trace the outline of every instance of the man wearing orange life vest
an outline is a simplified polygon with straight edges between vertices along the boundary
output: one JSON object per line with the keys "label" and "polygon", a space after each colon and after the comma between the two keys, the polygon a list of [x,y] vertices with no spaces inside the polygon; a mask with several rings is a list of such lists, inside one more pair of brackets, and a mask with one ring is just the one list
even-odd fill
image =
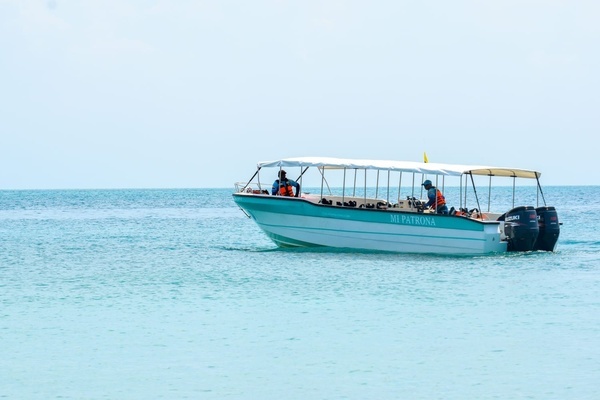
{"label": "man wearing orange life vest", "polygon": [[445,198],[439,189],[432,185],[432,182],[429,180],[425,180],[422,185],[427,190],[428,202],[424,205],[424,209],[431,207],[435,209],[438,214],[448,214],[448,207],[447,209]]}
{"label": "man wearing orange life vest", "polygon": [[[272,195],[277,195],[294,197],[298,197],[300,194],[300,185],[296,181],[286,178],[286,170],[280,170],[278,174],[279,178],[274,181],[272,188]],[[292,187],[296,187],[296,191],[295,195]]]}

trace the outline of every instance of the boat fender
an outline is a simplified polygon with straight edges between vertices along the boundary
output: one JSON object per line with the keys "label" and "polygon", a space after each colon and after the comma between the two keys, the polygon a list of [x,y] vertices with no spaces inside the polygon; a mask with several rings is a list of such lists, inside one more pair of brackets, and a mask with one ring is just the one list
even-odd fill
{"label": "boat fender", "polygon": [[332,200],[327,200],[326,198],[322,198],[320,201],[321,204],[326,205],[330,205],[332,204]]}
{"label": "boat fender", "polygon": [[377,205],[377,209],[387,209],[388,206],[386,202],[378,202]]}

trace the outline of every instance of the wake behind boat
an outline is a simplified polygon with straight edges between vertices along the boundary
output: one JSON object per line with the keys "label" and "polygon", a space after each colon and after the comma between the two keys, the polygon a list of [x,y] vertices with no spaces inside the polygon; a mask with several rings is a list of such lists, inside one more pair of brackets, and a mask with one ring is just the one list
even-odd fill
{"label": "wake behind boat", "polygon": [[[537,250],[554,251],[559,236],[560,226],[555,208],[547,206],[539,180],[541,173],[533,170],[501,167],[460,165],[403,161],[299,157],[257,163],[256,171],[249,181],[235,184],[234,202],[278,245],[284,247],[308,247],[321,246],[348,249],[413,253],[472,255]],[[450,208],[448,214],[439,214],[434,210],[424,209],[425,200],[421,198],[421,186],[424,179],[435,181],[435,186],[443,188],[447,179],[458,179],[458,198],[448,199],[448,204],[458,205]],[[271,185],[260,181],[261,176],[276,177],[284,167],[288,172],[297,171],[299,184],[303,191],[297,197],[287,195],[271,194]],[[493,181],[512,179],[512,206],[505,210],[490,212]],[[535,188],[531,185],[531,191],[535,193],[536,204],[516,204],[516,179],[535,180]],[[482,210],[476,183],[482,177],[487,177],[488,183],[487,211]],[[474,209],[467,206],[467,198],[474,199]],[[305,190],[311,183],[316,189],[310,193]],[[336,189],[331,189],[330,182],[337,182]],[[312,171],[317,175],[310,177]]]}

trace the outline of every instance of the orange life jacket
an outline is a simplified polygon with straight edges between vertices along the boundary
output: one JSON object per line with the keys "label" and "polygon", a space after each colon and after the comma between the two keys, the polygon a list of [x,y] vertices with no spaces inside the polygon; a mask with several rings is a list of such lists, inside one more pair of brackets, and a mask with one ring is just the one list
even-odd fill
{"label": "orange life jacket", "polygon": [[294,195],[293,186],[289,185],[287,180],[283,181],[280,181],[279,186],[279,195],[282,196],[288,196],[292,197],[296,196]]}
{"label": "orange life jacket", "polygon": [[436,188],[436,202],[433,204],[431,205],[438,208],[446,204],[445,199],[440,190]]}

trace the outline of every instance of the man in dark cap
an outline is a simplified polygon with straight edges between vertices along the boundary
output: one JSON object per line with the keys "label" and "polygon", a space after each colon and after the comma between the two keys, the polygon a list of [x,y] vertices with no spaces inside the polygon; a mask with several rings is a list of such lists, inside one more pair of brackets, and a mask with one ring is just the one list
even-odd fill
{"label": "man in dark cap", "polygon": [[448,214],[448,208],[446,204],[445,198],[439,189],[432,185],[432,182],[429,180],[425,180],[422,185],[427,191],[428,202],[424,205],[424,209],[431,208],[435,210],[439,214]]}
{"label": "man in dark cap", "polygon": [[[294,197],[298,197],[300,194],[300,185],[295,181],[287,178],[285,170],[281,169],[278,173],[279,178],[274,181],[272,188],[272,195],[277,195]],[[296,188],[295,195],[292,187]]]}

